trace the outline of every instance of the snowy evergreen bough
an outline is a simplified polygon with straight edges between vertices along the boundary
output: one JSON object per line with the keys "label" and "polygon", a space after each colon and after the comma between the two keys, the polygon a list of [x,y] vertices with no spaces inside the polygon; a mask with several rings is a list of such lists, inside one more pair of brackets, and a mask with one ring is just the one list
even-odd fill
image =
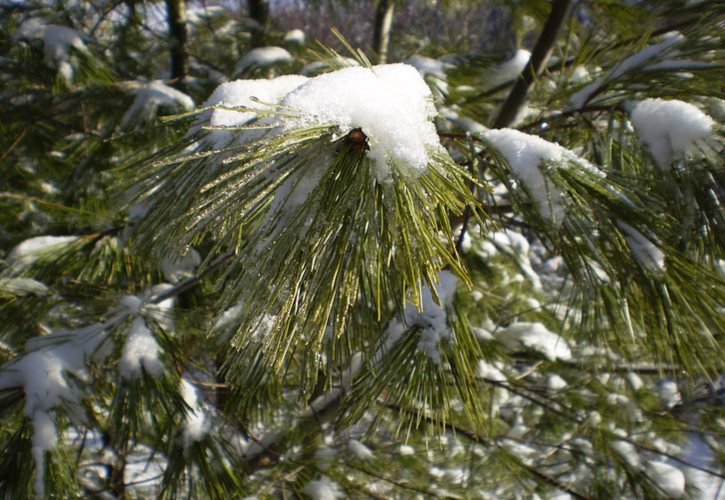
{"label": "snowy evergreen bough", "polygon": [[[253,1],[250,13],[266,12],[262,25],[229,10],[191,1],[96,3],[40,1],[0,4],[0,45],[3,183],[0,193],[0,443],[0,496],[7,498],[428,497],[718,498],[725,484],[725,321],[723,68],[725,14],[719,1],[464,2],[376,2],[374,50],[359,49],[335,28],[332,45],[308,43],[309,35]],[[476,46],[453,28],[462,17],[496,29],[509,45]],[[449,24],[454,37],[423,43],[433,18]],[[329,3],[298,3],[300,20],[309,9],[334,10]]]}

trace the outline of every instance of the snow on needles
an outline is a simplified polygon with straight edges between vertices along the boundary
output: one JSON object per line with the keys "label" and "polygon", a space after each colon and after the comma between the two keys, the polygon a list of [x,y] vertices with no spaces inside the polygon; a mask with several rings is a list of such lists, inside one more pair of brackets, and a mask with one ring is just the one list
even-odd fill
{"label": "snow on needles", "polygon": [[539,210],[543,215],[560,223],[564,214],[565,208],[563,195],[559,189],[547,180],[542,170],[542,162],[565,162],[570,165],[576,165],[589,172],[599,176],[604,175],[587,161],[579,157],[572,152],[556,143],[549,142],[537,136],[530,135],[513,129],[485,130],[481,135],[494,146],[504,157],[518,178],[524,183],[527,190],[537,203]]}
{"label": "snow on needles", "polygon": [[59,72],[66,80],[73,80],[74,70],[70,63],[71,49],[81,52],[87,52],[87,48],[82,35],[77,31],[69,27],[50,24],[46,24],[44,20],[37,18],[30,18],[24,22],[12,36],[14,41],[25,39],[39,39],[43,41],[45,61],[49,66],[57,66]]}
{"label": "snow on needles", "polygon": [[451,306],[455,293],[457,278],[451,273],[447,271],[441,271],[438,275],[439,284],[436,288],[436,292],[441,302],[440,306],[435,302],[430,287],[424,287],[422,291],[422,310],[420,311],[412,304],[407,305],[404,311],[402,320],[395,317],[389,324],[386,330],[386,348],[392,347],[401,337],[406,330],[414,326],[420,326],[419,339],[417,347],[419,352],[426,354],[431,361],[437,364],[441,364],[441,357],[438,344],[442,341],[452,342],[455,336],[448,326],[446,309]]}
{"label": "snow on needles", "polygon": [[631,112],[631,120],[639,139],[646,144],[653,156],[658,167],[662,169],[667,168],[674,159],[684,156],[695,154],[697,142],[707,143],[711,141],[713,137],[714,120],[693,105],[679,100],[665,100],[657,98],[643,100],[635,105]]}
{"label": "snow on needles", "polygon": [[[403,64],[390,64],[369,68],[351,67],[309,78],[301,76],[285,76],[267,80],[239,80],[220,85],[206,102],[204,106],[244,106],[253,110],[238,110],[215,109],[206,115],[202,114],[196,125],[202,125],[207,118],[212,127],[232,127],[247,124],[257,116],[253,109],[274,111],[269,106],[282,105],[288,115],[274,133],[301,127],[320,125],[335,125],[342,135],[360,127],[368,139],[368,156],[375,161],[378,179],[385,180],[390,177],[391,167],[418,173],[425,170],[429,161],[428,150],[441,147],[433,121],[436,113],[429,88],[414,67]],[[211,130],[211,136],[213,147],[224,147],[232,142],[243,143],[259,138],[265,131],[256,130]]]}
{"label": "snow on needles", "polygon": [[378,65],[372,68],[352,67],[321,75],[311,79],[282,100],[284,105],[300,111],[303,115],[299,123],[289,123],[287,127],[321,123],[335,124],[345,133],[355,128],[361,128],[367,137],[370,149],[367,155],[377,162],[379,178],[384,179],[390,175],[389,165],[407,165],[418,171],[424,171],[429,160],[427,148],[439,147],[439,140],[432,120],[436,113],[429,88],[416,69],[406,64]]}

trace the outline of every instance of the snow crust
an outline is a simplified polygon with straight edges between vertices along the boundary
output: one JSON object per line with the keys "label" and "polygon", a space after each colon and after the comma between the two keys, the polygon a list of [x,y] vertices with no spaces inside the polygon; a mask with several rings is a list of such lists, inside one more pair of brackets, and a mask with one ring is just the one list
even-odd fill
{"label": "snow crust", "polygon": [[696,145],[700,142],[710,142],[713,138],[713,129],[715,122],[711,117],[701,111],[694,105],[678,100],[667,100],[656,98],[643,100],[635,105],[631,112],[631,120],[639,139],[646,144],[653,156],[658,167],[663,169],[669,166],[675,159],[696,153]]}
{"label": "snow crust", "polygon": [[512,129],[498,129],[483,131],[482,136],[488,141],[502,154],[517,176],[524,184],[538,206],[542,215],[561,223],[565,210],[565,201],[560,190],[547,180],[542,170],[542,162],[566,162],[570,165],[575,165],[589,172],[602,176],[601,172],[588,162],[567,149],[558,144],[547,141],[537,136],[531,135]]}
{"label": "snow crust", "polygon": [[453,274],[447,271],[441,271],[438,275],[439,284],[435,289],[441,301],[441,306],[435,303],[430,287],[424,287],[422,291],[422,310],[420,311],[412,304],[408,304],[405,309],[402,318],[393,318],[386,329],[386,347],[389,348],[397,342],[405,331],[414,326],[421,327],[417,348],[419,352],[424,353],[433,363],[441,364],[441,357],[438,344],[442,341],[451,342],[455,336],[448,326],[446,308],[450,307],[454,298],[457,279]]}
{"label": "snow crust", "polygon": [[166,108],[176,111],[189,111],[193,109],[195,105],[193,99],[186,94],[165,84],[159,80],[154,80],[144,85],[137,93],[131,107],[127,110],[122,119],[122,125],[126,125],[135,119],[141,121],[148,122],[156,117],[160,108]]}
{"label": "snow crust", "polygon": [[142,370],[155,377],[160,376],[164,370],[164,366],[159,356],[161,349],[154,336],[142,318],[136,318],[133,322],[130,330],[126,337],[120,360],[120,372],[122,377],[128,379],[134,379],[142,376]]}
{"label": "snow crust", "polygon": [[518,322],[510,325],[502,330],[497,336],[500,341],[509,348],[514,349],[522,347],[539,352],[551,361],[559,360],[568,361],[572,359],[572,355],[571,350],[566,340],[559,335],[550,331],[542,323]]}
{"label": "snow crust", "polygon": [[253,68],[269,66],[275,64],[289,62],[293,60],[292,55],[285,49],[281,47],[271,46],[266,47],[259,47],[251,50],[246,54],[242,58],[237,64],[235,71],[237,75],[241,74]]}

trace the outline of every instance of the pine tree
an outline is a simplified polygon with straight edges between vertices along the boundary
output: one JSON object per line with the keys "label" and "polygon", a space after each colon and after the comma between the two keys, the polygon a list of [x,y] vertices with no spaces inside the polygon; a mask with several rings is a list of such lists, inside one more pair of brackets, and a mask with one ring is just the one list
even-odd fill
{"label": "pine tree", "polygon": [[[444,496],[449,497],[712,498],[725,477],[723,382],[724,226],[723,199],[723,4],[718,1],[553,1],[506,2],[492,7],[511,16],[511,53],[453,52],[455,44],[410,44],[422,28],[398,23],[386,60],[410,63],[375,66],[337,30],[339,45],[306,47],[269,29],[262,48],[248,22],[226,11],[186,2],[186,70],[170,67],[168,30],[164,2],[2,4],[0,157],[3,163],[0,225],[0,363],[0,497],[163,497],[216,498],[298,496],[315,498]],[[449,17],[476,10],[472,2],[446,2]]]}

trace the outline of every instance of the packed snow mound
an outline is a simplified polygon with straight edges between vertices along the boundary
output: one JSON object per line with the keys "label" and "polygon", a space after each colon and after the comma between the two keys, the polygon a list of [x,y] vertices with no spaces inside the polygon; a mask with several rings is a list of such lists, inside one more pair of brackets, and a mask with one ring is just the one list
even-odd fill
{"label": "packed snow mound", "polygon": [[[429,88],[415,68],[406,64],[377,65],[371,68],[350,67],[310,78],[297,75],[283,76],[266,80],[241,80],[225,83],[218,87],[205,103],[203,107],[217,106],[221,108],[207,110],[199,115],[195,127],[197,131],[203,126],[220,127],[239,127],[258,119],[254,126],[268,125],[269,128],[239,130],[209,130],[208,140],[216,148],[245,143],[258,139],[265,133],[278,133],[300,127],[323,125],[337,126],[340,134],[344,135],[357,128],[361,129],[367,138],[369,149],[366,154],[376,162],[378,180],[388,180],[393,167],[406,172],[419,173],[425,170],[429,161],[429,151],[441,147],[433,121],[436,113]],[[284,107],[286,116],[282,119],[274,116],[275,106]],[[231,107],[243,107],[248,109],[221,109]]]}
{"label": "packed snow mound", "polygon": [[565,210],[565,201],[561,192],[552,182],[548,181],[541,169],[543,163],[548,161],[557,163],[565,162],[569,165],[575,165],[589,172],[599,176],[603,175],[597,168],[571,151],[557,144],[545,140],[537,136],[531,135],[512,129],[498,129],[483,131],[482,136],[494,146],[504,157],[518,178],[522,181],[537,204],[540,212],[545,216],[561,223]]}
{"label": "packed snow mound", "polygon": [[430,90],[416,69],[409,65],[401,64],[379,65],[371,68],[352,67],[321,75],[311,79],[289,94],[282,102],[284,106],[297,110],[302,114],[299,120],[292,120],[287,123],[288,127],[328,123],[338,126],[342,134],[359,127],[367,137],[369,147],[368,156],[375,160],[379,169],[378,176],[382,180],[389,176],[391,165],[412,167],[417,172],[425,170],[429,160],[428,149],[441,147],[433,121],[436,111],[432,101]]}
{"label": "packed snow mound", "polygon": [[699,142],[707,143],[712,141],[715,122],[711,117],[701,111],[694,105],[678,100],[666,100],[658,98],[644,99],[635,105],[631,112],[631,121],[640,140],[645,143],[651,152],[659,168],[667,168],[673,160],[696,153],[696,147]]}
{"label": "packed snow mound", "polygon": [[292,55],[285,49],[281,47],[271,46],[266,47],[260,47],[253,49],[243,56],[235,68],[235,73],[239,75],[255,68],[261,68],[276,64],[291,62],[293,59]]}

